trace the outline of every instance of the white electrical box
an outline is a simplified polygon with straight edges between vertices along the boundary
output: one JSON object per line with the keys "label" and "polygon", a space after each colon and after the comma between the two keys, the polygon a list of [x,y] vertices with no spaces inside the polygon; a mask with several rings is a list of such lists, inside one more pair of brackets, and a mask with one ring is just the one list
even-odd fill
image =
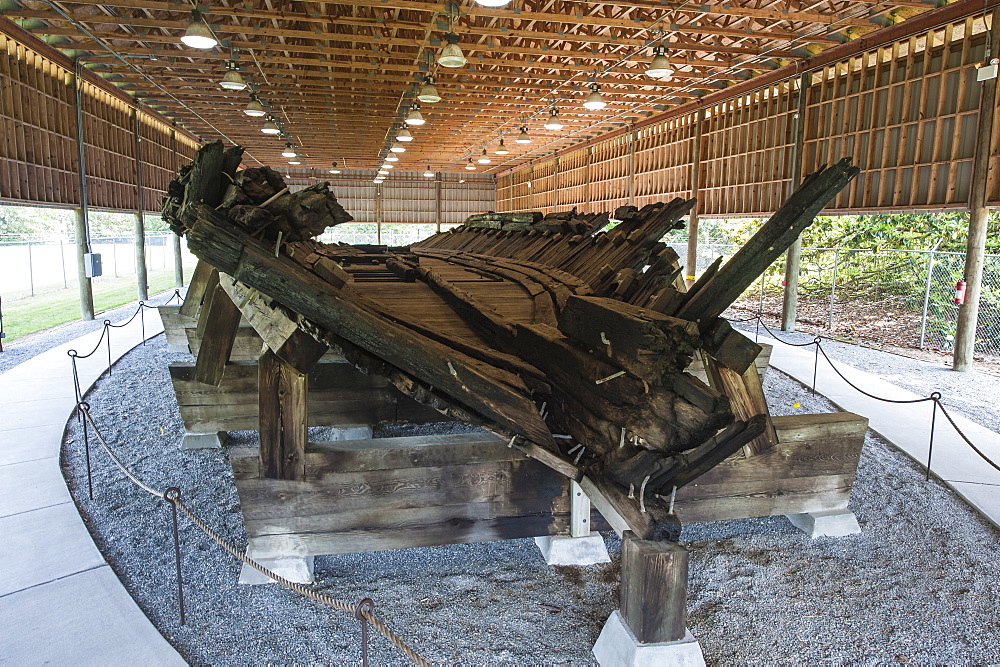
{"label": "white electrical box", "polygon": [[1000,67],[995,63],[988,65],[977,67],[976,78],[977,81],[983,81],[997,78]]}
{"label": "white electrical box", "polygon": [[99,277],[103,274],[102,267],[101,253],[84,253],[84,260],[85,278],[94,278]]}

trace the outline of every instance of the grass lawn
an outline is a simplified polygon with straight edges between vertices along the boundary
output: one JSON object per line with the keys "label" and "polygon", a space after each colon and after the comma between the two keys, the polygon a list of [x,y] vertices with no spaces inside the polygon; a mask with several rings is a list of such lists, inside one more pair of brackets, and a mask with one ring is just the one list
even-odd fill
{"label": "grass lawn", "polygon": [[[80,319],[79,291],[76,285],[71,285],[69,289],[63,289],[13,301],[3,301],[3,324],[6,335],[2,342],[8,343],[24,336],[55,326]],[[101,319],[100,312],[131,302],[137,302],[136,277],[131,275],[114,278],[102,279],[93,283],[96,318]],[[174,275],[172,268],[148,271],[149,295],[174,289]]]}

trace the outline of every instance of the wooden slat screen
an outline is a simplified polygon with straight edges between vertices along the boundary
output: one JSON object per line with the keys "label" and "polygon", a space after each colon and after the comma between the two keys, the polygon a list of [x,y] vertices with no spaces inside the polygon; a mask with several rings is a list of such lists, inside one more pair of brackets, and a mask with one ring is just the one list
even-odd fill
{"label": "wooden slat screen", "polygon": [[[847,155],[863,168],[862,174],[825,210],[842,213],[965,207],[968,201],[980,103],[980,85],[975,79],[976,65],[984,60],[986,24],[980,14],[898,42],[879,47],[809,73],[803,129],[802,173],[792,175],[793,130],[800,84],[797,77],[702,107],[700,214],[714,217],[768,215],[786,198],[794,179]],[[688,109],[559,157],[557,208],[579,207],[581,211],[612,210],[625,202],[640,206],[654,201],[691,196],[696,111]],[[1000,112],[993,131],[987,194],[991,206],[1000,206]],[[521,199],[497,198],[502,210],[524,210]],[[629,185],[629,133],[635,140],[634,181]],[[548,199],[535,182],[534,203]],[[510,175],[514,183],[531,165]]]}

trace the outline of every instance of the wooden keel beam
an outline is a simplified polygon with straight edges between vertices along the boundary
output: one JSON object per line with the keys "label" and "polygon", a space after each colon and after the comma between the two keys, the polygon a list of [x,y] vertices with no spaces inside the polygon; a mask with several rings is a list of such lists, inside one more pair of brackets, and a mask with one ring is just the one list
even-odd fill
{"label": "wooden keel beam", "polygon": [[305,477],[305,456],[307,440],[308,401],[307,397],[308,383],[307,376],[299,372],[268,350],[258,360],[259,386],[260,452],[261,470],[265,478],[303,481]]}
{"label": "wooden keel beam", "polygon": [[640,644],[679,641],[684,638],[686,631],[686,606],[688,571],[688,551],[684,546],[671,542],[643,540],[629,530],[622,537],[622,567],[620,597],[620,613]]}

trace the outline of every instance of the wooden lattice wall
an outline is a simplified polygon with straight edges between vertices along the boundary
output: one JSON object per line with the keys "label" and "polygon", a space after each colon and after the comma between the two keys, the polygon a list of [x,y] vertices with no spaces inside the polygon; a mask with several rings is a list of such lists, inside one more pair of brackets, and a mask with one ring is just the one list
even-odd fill
{"label": "wooden lattice wall", "polygon": [[[80,188],[72,63],[58,53],[42,54],[6,35],[0,35],[0,200],[8,202],[80,206]],[[192,158],[199,144],[188,133],[171,127],[155,115],[137,108],[126,96],[97,81],[91,81],[88,74],[81,85],[85,157],[87,168],[88,202],[92,207],[119,210],[139,210],[141,181],[143,209],[158,211],[160,196],[179,165]]]}
{"label": "wooden lattice wall", "polygon": [[[759,216],[773,211],[787,195],[794,180],[844,156],[850,156],[864,171],[826,210],[852,212],[965,207],[968,201],[981,94],[974,65],[983,62],[987,35],[982,15],[947,24],[898,42],[887,44],[807,73],[801,173],[792,173],[800,77],[794,77],[680,113],[667,113],[654,121],[498,178],[497,204],[503,210],[539,209],[539,203],[555,201],[559,210],[576,206],[582,211],[609,210],[625,203],[640,205],[677,196],[698,198],[701,216]],[[990,206],[1000,206],[1000,114],[996,114],[987,190]],[[699,146],[699,193],[692,192],[696,142]],[[532,178],[544,166],[546,179]]]}

